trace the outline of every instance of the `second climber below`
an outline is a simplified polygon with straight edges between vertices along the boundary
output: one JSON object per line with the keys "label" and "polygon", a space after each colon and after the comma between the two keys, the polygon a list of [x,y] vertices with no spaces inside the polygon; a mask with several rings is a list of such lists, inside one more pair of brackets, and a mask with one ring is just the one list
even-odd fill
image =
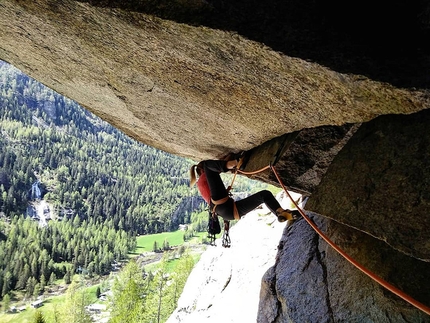
{"label": "second climber below", "polygon": [[[270,191],[264,190],[260,191],[241,200],[235,201],[231,197],[221,178],[220,173],[234,170],[239,166],[240,160],[234,159],[229,161],[221,160],[205,160],[196,165],[191,166],[190,173],[190,184],[191,188],[197,182],[197,187],[201,196],[209,205],[212,212],[220,215],[223,219],[228,221],[233,220],[239,220],[240,218],[256,208],[263,203],[277,216],[279,222],[290,221],[294,221],[301,213],[297,210],[286,210],[281,207],[279,203]],[[198,177],[196,179],[196,172]]]}

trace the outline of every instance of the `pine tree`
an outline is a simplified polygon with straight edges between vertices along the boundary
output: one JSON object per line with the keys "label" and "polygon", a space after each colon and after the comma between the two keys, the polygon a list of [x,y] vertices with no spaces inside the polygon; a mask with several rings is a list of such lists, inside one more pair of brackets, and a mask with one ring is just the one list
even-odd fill
{"label": "pine tree", "polygon": [[115,279],[112,288],[112,294],[113,292],[112,300],[113,308],[111,314],[111,323],[120,323],[124,322],[135,323],[140,323],[144,322],[145,300],[144,295],[148,293],[146,291],[147,285],[145,283],[143,267],[141,269],[133,258],[120,272]]}
{"label": "pine tree", "polygon": [[63,278],[65,283],[68,284],[72,283],[71,282],[71,274],[69,270],[67,270]]}
{"label": "pine tree", "polygon": [[169,254],[165,253],[162,259],[157,268],[155,275],[150,283],[150,293],[148,294],[148,298],[146,302],[147,307],[146,314],[148,318],[147,322],[155,322],[159,323],[165,321],[174,309],[172,302],[172,294],[168,283],[169,279],[169,275],[167,270],[168,260],[168,255]]}
{"label": "pine tree", "polygon": [[176,307],[177,302],[179,297],[194,266],[194,261],[192,257],[188,252],[188,250],[185,250],[179,260],[174,274],[172,275],[173,283],[171,284],[173,295],[172,295],[174,307]]}
{"label": "pine tree", "polygon": [[6,294],[3,298],[3,309],[6,314],[9,310],[10,306],[10,298],[9,294]]}
{"label": "pine tree", "polygon": [[5,275],[4,274],[2,290],[1,295],[3,297],[7,294],[8,294],[11,289],[12,279],[12,275],[8,270]]}
{"label": "pine tree", "polygon": [[36,323],[46,323],[45,319],[42,313],[41,313],[38,309],[35,313],[33,322]]}
{"label": "pine tree", "polygon": [[36,283],[34,287],[33,294],[34,298],[37,298],[41,293],[41,288],[40,283]]}
{"label": "pine tree", "polygon": [[37,283],[36,279],[33,277],[29,277],[26,283],[26,288],[25,286],[26,292],[26,296],[29,297],[33,296],[34,291]]}
{"label": "pine tree", "polygon": [[42,294],[46,285],[46,280],[44,275],[42,274],[41,274],[39,282],[40,282],[40,291]]}
{"label": "pine tree", "polygon": [[67,290],[66,296],[66,300],[63,308],[62,315],[62,322],[70,322],[89,323],[93,321],[86,311],[85,307],[90,303],[87,295],[85,292],[83,282],[78,282],[72,281]]}
{"label": "pine tree", "polygon": [[49,280],[49,285],[53,285],[55,283],[56,279],[56,277],[55,272],[51,272],[51,274]]}
{"label": "pine tree", "polygon": [[138,323],[142,322],[143,314],[142,298],[140,293],[140,289],[138,283],[133,279],[129,279],[126,283],[122,292],[115,299],[114,307],[111,316],[110,323],[120,323],[124,322],[133,323]]}

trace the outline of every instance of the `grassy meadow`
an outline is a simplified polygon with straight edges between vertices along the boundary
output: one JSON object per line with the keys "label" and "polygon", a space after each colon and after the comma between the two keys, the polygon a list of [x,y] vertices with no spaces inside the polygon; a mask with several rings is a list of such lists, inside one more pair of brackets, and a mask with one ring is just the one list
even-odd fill
{"label": "grassy meadow", "polygon": [[[130,256],[136,256],[142,253],[149,252],[153,252],[154,242],[157,242],[158,247],[162,248],[164,241],[167,241],[170,247],[179,246],[184,244],[184,231],[179,230],[172,232],[167,232],[156,234],[137,236],[137,245],[135,251]],[[197,244],[202,243],[202,240],[207,236],[207,232],[198,232],[194,237],[194,238],[186,242],[186,244]]]}

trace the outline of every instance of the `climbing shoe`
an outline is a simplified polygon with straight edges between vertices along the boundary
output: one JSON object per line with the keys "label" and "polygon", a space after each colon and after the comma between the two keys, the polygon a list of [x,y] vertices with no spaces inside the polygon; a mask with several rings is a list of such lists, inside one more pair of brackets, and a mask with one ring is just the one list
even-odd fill
{"label": "climbing shoe", "polygon": [[290,225],[297,219],[301,216],[300,212],[297,210],[287,210],[289,209],[278,212],[277,213],[278,221],[281,222],[283,222],[288,221],[287,225]]}
{"label": "climbing shoe", "polygon": [[282,210],[282,211],[276,213],[279,222],[284,222],[288,220],[294,220],[292,212],[289,210]]}

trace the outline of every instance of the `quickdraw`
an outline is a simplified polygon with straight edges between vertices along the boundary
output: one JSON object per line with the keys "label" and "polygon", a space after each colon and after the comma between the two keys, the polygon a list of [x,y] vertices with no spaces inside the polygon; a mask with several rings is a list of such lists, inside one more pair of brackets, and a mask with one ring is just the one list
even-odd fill
{"label": "quickdraw", "polygon": [[224,231],[222,239],[222,246],[226,248],[230,248],[231,244],[231,240],[229,234],[230,221],[224,220]]}

